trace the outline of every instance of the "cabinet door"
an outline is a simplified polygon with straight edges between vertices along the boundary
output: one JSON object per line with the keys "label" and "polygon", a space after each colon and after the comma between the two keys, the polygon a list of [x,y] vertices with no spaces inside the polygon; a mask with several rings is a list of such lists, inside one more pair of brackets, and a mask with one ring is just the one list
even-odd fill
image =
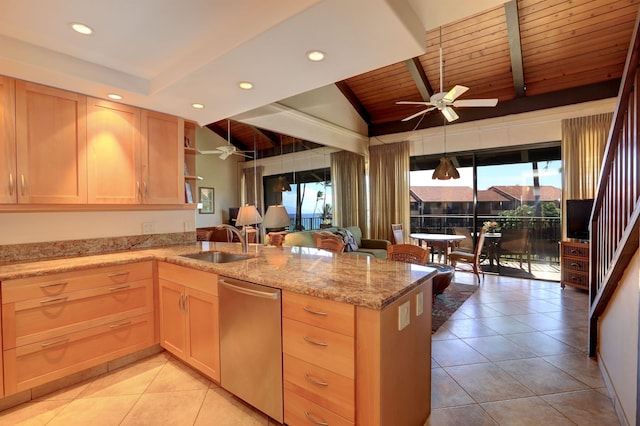
{"label": "cabinet door", "polygon": [[40,203],[75,204],[87,202],[86,147],[86,96],[22,81],[16,81],[16,123],[18,186],[18,203]]}
{"label": "cabinet door", "polygon": [[184,299],[183,294],[184,290],[184,286],[159,278],[160,322],[160,345],[180,359],[186,360],[186,316],[184,313]]}
{"label": "cabinet door", "polygon": [[210,377],[218,381],[220,380],[219,337],[218,300],[216,296],[192,289],[187,287],[185,291],[187,296],[187,314],[188,318],[187,323],[188,342],[187,355],[187,362]]}
{"label": "cabinet door", "polygon": [[15,127],[15,81],[10,78],[0,76],[0,203],[17,203],[17,197],[16,150]]}
{"label": "cabinet door", "polygon": [[140,131],[141,113],[139,108],[88,97],[87,104],[88,115],[87,119],[88,171],[88,203],[135,204],[140,203],[140,187],[141,183],[140,168]]}
{"label": "cabinet door", "polygon": [[183,120],[169,115],[143,110],[142,115],[142,134],[143,138],[142,151],[142,192],[144,202],[154,204],[183,204],[185,199],[184,170],[184,127]]}

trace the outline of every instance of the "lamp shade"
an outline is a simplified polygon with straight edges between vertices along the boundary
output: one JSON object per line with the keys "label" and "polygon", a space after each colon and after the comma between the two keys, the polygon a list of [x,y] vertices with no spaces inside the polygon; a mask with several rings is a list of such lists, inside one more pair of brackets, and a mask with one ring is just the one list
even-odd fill
{"label": "lamp shade", "polygon": [[272,229],[277,228],[284,228],[290,226],[291,220],[285,207],[277,204],[269,206],[265,214],[264,219],[262,223],[264,228],[268,228]]}
{"label": "lamp shade", "polygon": [[459,173],[452,163],[450,159],[446,157],[441,157],[438,165],[434,171],[431,179],[446,180],[453,178],[457,180],[460,176]]}
{"label": "lamp shade", "polygon": [[262,218],[255,206],[251,205],[245,205],[239,209],[236,221],[236,226],[241,226],[257,224],[262,223]]}
{"label": "lamp shade", "polygon": [[287,192],[292,190],[290,185],[287,180],[285,176],[279,176],[277,181],[273,188],[274,193],[275,192]]}

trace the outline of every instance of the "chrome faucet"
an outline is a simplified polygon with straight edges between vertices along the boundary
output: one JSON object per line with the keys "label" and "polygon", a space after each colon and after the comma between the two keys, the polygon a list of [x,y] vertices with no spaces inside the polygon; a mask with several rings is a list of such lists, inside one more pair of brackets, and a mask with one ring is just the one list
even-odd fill
{"label": "chrome faucet", "polygon": [[238,238],[241,244],[243,254],[244,253],[248,253],[248,241],[246,237],[246,229],[245,227],[244,236],[237,228],[227,224],[222,224],[215,227],[218,229],[226,229],[231,232],[235,234]]}

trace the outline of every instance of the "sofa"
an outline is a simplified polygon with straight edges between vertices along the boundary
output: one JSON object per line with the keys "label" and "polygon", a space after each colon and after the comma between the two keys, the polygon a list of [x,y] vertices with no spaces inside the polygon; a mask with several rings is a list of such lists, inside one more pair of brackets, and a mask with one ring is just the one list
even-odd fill
{"label": "sofa", "polygon": [[318,232],[335,232],[342,229],[349,230],[354,237],[358,249],[354,251],[344,252],[350,254],[369,256],[385,259],[387,258],[387,245],[391,244],[388,240],[376,239],[366,239],[362,238],[362,232],[358,226],[351,226],[344,228],[333,227],[315,230],[293,232],[286,235],[283,242],[283,246],[288,246],[309,247],[314,248],[316,247],[313,233]]}

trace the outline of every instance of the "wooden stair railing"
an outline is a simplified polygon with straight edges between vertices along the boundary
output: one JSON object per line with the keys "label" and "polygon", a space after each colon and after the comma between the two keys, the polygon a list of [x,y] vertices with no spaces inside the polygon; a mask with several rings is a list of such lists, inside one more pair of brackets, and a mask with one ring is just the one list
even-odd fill
{"label": "wooden stair railing", "polygon": [[639,247],[640,186],[638,133],[640,129],[640,73],[638,67],[640,47],[640,14],[636,22],[627,57],[613,120],[606,147],[591,219],[590,287],[589,333],[589,356],[595,356],[597,348],[597,319],[603,313],[632,257]]}

